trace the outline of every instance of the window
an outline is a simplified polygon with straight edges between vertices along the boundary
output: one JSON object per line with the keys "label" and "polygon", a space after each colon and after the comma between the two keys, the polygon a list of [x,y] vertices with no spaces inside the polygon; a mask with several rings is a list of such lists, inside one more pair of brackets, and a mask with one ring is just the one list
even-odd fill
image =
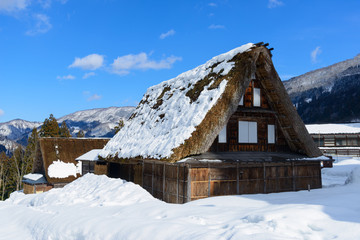
{"label": "window", "polygon": [[254,88],[253,91],[253,106],[255,107],[259,107],[261,106],[260,95],[260,88]]}
{"label": "window", "polygon": [[87,173],[94,173],[95,163],[94,161],[82,161],[82,175],[85,175]]}
{"label": "window", "polygon": [[227,141],[226,129],[227,127],[226,124],[219,134],[218,141],[220,143],[226,143]]}
{"label": "window", "polygon": [[268,125],[268,144],[274,144],[275,142],[275,125]]}
{"label": "window", "polygon": [[238,137],[239,143],[257,143],[257,122],[239,121],[239,135]]}
{"label": "window", "polygon": [[244,105],[244,96],[242,96],[240,100],[239,105]]}

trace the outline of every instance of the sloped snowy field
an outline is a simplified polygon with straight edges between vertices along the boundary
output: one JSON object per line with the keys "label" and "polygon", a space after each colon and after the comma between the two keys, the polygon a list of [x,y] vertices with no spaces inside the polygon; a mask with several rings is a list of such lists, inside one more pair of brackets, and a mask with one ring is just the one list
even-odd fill
{"label": "sloped snowy field", "polygon": [[11,198],[4,202],[0,202],[0,239],[262,239],[360,239],[360,158],[340,158],[333,169],[323,169],[324,189],[297,192],[217,197],[195,201],[182,205],[168,204],[153,198],[150,194],[135,184],[121,180],[88,174],[61,189],[54,189],[46,193],[35,195],[25,195],[18,192],[12,194]]}

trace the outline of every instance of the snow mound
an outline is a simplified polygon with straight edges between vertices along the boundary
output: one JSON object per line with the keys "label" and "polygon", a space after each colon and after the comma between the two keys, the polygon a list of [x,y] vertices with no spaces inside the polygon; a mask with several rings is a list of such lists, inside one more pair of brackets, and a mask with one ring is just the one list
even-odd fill
{"label": "snow mound", "polygon": [[347,179],[345,183],[348,184],[353,184],[360,185],[360,167],[356,167],[358,168],[354,168],[351,172],[350,175]]}
{"label": "snow mound", "polygon": [[10,198],[6,200],[18,205],[22,205],[35,207],[61,205],[67,205],[84,204],[90,207],[101,206],[120,206],[134,204],[152,200],[155,200],[148,192],[136,184],[119,179],[113,179],[103,175],[100,176],[92,174],[87,174],[70,183],[63,188],[53,189],[47,192],[39,194],[32,194],[26,195],[20,192],[15,192],[11,194]]}

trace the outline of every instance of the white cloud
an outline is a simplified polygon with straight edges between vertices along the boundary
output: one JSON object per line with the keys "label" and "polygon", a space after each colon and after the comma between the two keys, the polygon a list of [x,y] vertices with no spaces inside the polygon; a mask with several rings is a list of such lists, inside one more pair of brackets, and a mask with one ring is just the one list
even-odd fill
{"label": "white cloud", "polygon": [[89,77],[97,75],[94,73],[96,72],[91,72],[84,74],[85,75],[81,78],[85,79],[89,78]]}
{"label": "white cloud", "polygon": [[318,61],[317,57],[318,59],[318,56],[322,53],[322,49],[321,51],[320,46],[316,47],[311,53],[311,60],[313,63],[317,63]]}
{"label": "white cloud", "polygon": [[209,3],[208,6],[213,7],[217,7],[217,4],[212,2],[213,3]]}
{"label": "white cloud", "polygon": [[213,24],[208,27],[210,29],[223,29],[226,27],[223,25],[219,25]]}
{"label": "white cloud", "polygon": [[0,116],[4,115],[5,113],[1,108],[0,111]]}
{"label": "white cloud", "polygon": [[161,34],[159,38],[162,39],[164,39],[170,36],[173,36],[175,33],[176,32],[172,29],[168,31],[169,32],[163,33]]}
{"label": "white cloud", "polygon": [[74,61],[69,67],[70,68],[80,68],[86,70],[95,70],[103,66],[104,60],[104,56],[97,54],[91,54],[83,58],[79,58],[77,56]]}
{"label": "white cloud", "polygon": [[75,79],[75,76],[68,74],[70,75],[62,76],[57,76],[57,79],[60,80],[71,80]]}
{"label": "white cloud", "polygon": [[39,34],[45,33],[51,29],[52,28],[52,24],[51,26],[50,21],[48,16],[43,14],[35,14],[34,16],[36,23],[33,29],[27,31],[26,34],[26,35],[33,36]]}
{"label": "white cloud", "polygon": [[44,8],[47,9],[45,8],[50,8],[51,6],[52,0],[38,0],[39,4]]}
{"label": "white cloud", "polygon": [[150,69],[167,69],[171,68],[173,64],[177,61],[179,61],[183,58],[180,57],[172,56],[166,58],[159,61],[151,60],[149,59],[147,54],[145,53],[140,53],[138,54],[131,54],[119,57],[116,59],[114,61],[111,65],[114,73],[124,75],[129,73],[131,69],[139,69],[143,70]]}
{"label": "white cloud", "polygon": [[268,8],[275,8],[283,5],[283,2],[279,0],[269,0],[268,4]]}
{"label": "white cloud", "polygon": [[95,94],[91,95],[90,97],[88,97],[87,101],[90,101],[99,100],[103,97],[100,95]]}
{"label": "white cloud", "polygon": [[4,11],[9,13],[18,11],[26,9],[30,2],[29,0],[0,0],[0,12],[3,11]]}

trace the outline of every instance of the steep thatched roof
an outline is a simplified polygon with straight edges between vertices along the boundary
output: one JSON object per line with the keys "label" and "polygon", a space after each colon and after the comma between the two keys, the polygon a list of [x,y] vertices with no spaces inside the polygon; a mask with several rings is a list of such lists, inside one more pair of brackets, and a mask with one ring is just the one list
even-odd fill
{"label": "steep thatched roof", "polygon": [[190,71],[184,73],[173,79],[149,88],[127,124],[109,142],[100,154],[100,156],[110,161],[139,158],[158,159],[174,162],[190,155],[200,154],[207,151],[221,130],[226,124],[231,116],[236,110],[240,99],[252,79],[258,79],[266,93],[272,109],[278,112],[278,120],[289,146],[294,151],[312,157],[321,155],[308,133],[303,123],[292,104],[281,81],[274,68],[271,58],[271,53],[265,46],[250,44],[246,44],[227,53],[215,57],[208,62]]}
{"label": "steep thatched roof", "polygon": [[40,138],[40,147],[42,155],[43,168],[44,168],[46,177],[48,182],[53,184],[56,183],[67,183],[72,181],[76,179],[79,175],[74,176],[72,175],[60,178],[51,176],[49,174],[49,166],[56,167],[56,165],[51,165],[55,162],[61,161],[65,164],[73,164],[75,168],[77,163],[75,160],[76,158],[89,151],[95,149],[103,148],[110,139],[104,138]]}

